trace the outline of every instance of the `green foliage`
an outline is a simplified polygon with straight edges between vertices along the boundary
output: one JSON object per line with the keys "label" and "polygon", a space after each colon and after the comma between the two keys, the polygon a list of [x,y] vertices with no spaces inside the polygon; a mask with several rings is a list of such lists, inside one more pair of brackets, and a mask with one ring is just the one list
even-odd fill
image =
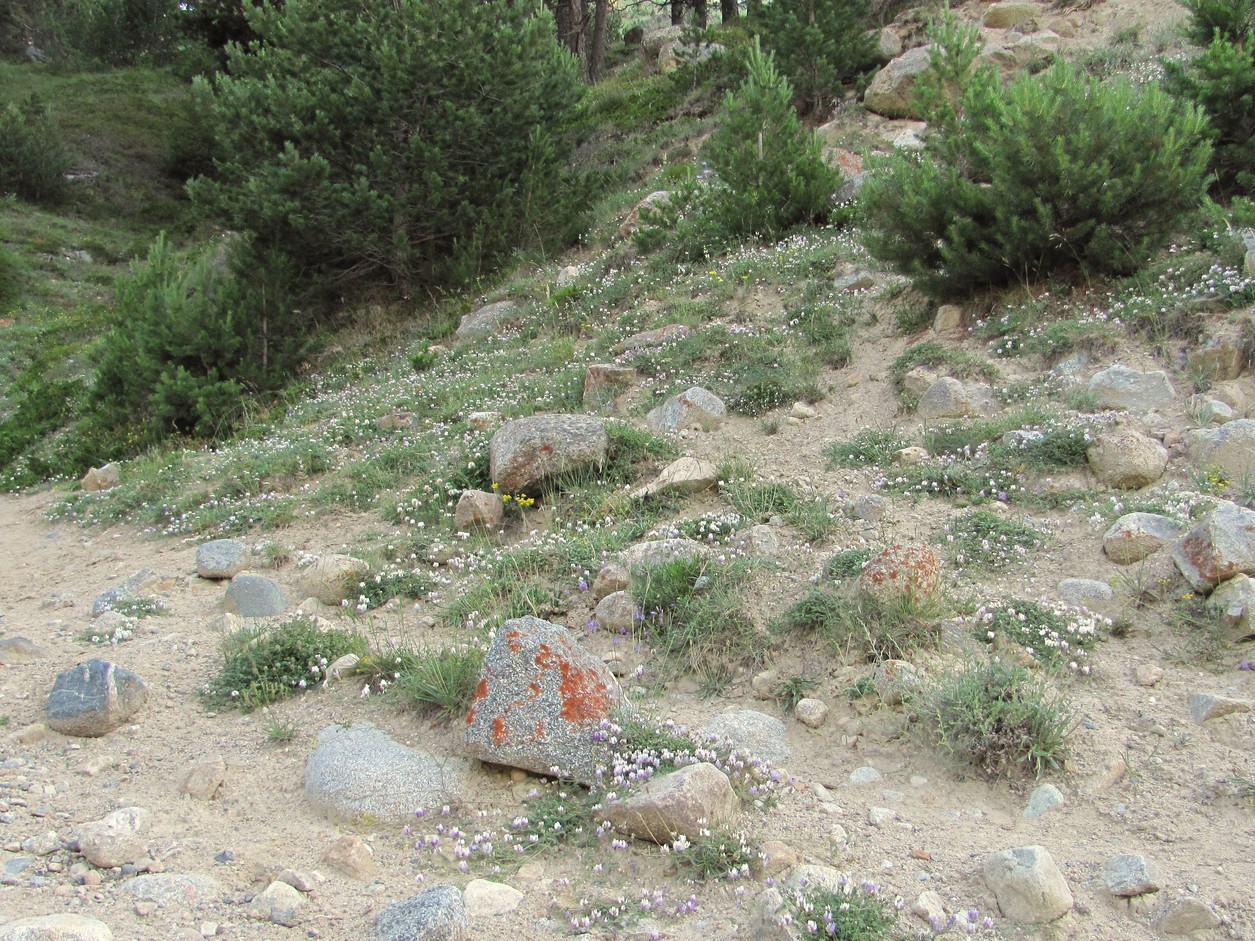
{"label": "green foliage", "polygon": [[[1152,85],[1139,89],[1124,81],[1100,82],[1061,62],[1038,76],[1021,75],[1003,88],[994,69],[983,66],[967,79],[933,76],[940,89],[929,118],[937,127],[920,154],[893,154],[879,162],[864,190],[863,210],[869,223],[865,242],[874,256],[913,278],[923,291],[936,297],[961,296],[979,288],[1032,279],[1059,269],[1091,273],[1133,271],[1167,241],[1182,216],[1202,202],[1209,151],[1202,114]],[[949,61],[943,54],[934,56],[934,66]]]}
{"label": "green foliage", "polygon": [[322,630],[308,618],[298,617],[273,627],[262,626],[246,628],[225,639],[223,645],[223,662],[218,672],[202,689],[202,696],[208,705],[217,708],[232,706],[248,711],[280,700],[317,685],[325,679],[327,667],[339,657],[351,653],[361,656],[366,655],[366,643],[358,633],[336,629]]}
{"label": "green foliage", "polygon": [[1021,646],[1038,663],[1050,669],[1069,669],[1089,673],[1088,652],[1099,640],[1098,628],[1110,624],[1106,619],[1085,610],[1058,604],[1019,599],[985,604],[972,615],[971,621],[974,637],[998,649],[999,638]]}
{"label": "green foliage", "polygon": [[158,64],[167,61],[175,48],[180,7],[178,0],[69,0],[62,4],[59,31],[66,46],[75,54],[90,61],[109,66],[131,65],[143,62]]}
{"label": "green foliage", "polygon": [[831,556],[825,565],[824,572],[825,577],[833,579],[847,579],[856,577],[861,574],[864,566],[872,557],[874,553],[869,549],[852,549],[840,551]]}
{"label": "green foliage", "polygon": [[853,468],[889,464],[897,451],[910,446],[911,441],[904,433],[895,428],[885,429],[863,428],[849,441],[833,441],[824,447],[823,454],[830,466]]}
{"label": "green foliage", "polygon": [[266,724],[266,741],[271,744],[288,744],[295,740],[299,732],[299,726],[293,721],[289,721],[274,717]]}
{"label": "green foliage", "polygon": [[837,941],[890,941],[897,936],[897,915],[892,901],[882,896],[878,888],[870,883],[855,884],[842,874],[841,884],[834,888],[817,884],[796,886],[785,895],[785,905],[796,926],[816,925],[813,931],[808,930],[806,936]]}
{"label": "green foliage", "polygon": [[1192,39],[1204,49],[1185,64],[1174,61],[1165,62],[1166,84],[1170,90],[1195,104],[1206,113],[1214,146],[1212,162],[1221,192],[1255,193],[1255,67],[1255,45],[1251,44],[1255,23],[1255,4],[1248,0],[1225,2],[1218,0],[1199,0],[1185,5],[1192,11],[1188,29]]}
{"label": "green foliage", "polygon": [[791,86],[775,67],[773,60],[755,44],[748,54],[748,75],[740,87],[726,95],[716,127],[707,144],[702,172],[694,170],[675,186],[666,202],[642,211],[642,224],[633,236],[637,245],[648,252],[666,244],[679,259],[703,258],[746,236],[774,240],[793,227],[830,221],[837,215],[833,197],[841,182],[840,172],[823,162],[819,138],[804,127],[790,103]]}
{"label": "green foliage", "polygon": [[672,856],[679,865],[700,879],[737,878],[747,874],[758,857],[757,847],[750,842],[745,832],[724,827],[713,830],[704,830],[692,838],[684,836],[672,843]]}
{"label": "green foliage", "polygon": [[[101,343],[100,364],[91,394],[94,407],[117,425],[141,423],[153,441],[175,432],[213,438],[224,433],[241,417],[248,396],[277,389],[302,353],[300,317],[290,293],[292,278],[276,255],[257,263],[244,245],[224,246],[184,262],[162,235],[151,248],[147,260],[117,282],[114,327]],[[250,262],[256,266],[249,277],[243,274]]]}
{"label": "green foliage", "polygon": [[940,638],[939,604],[933,600],[918,602],[907,594],[884,603],[859,595],[848,597],[820,589],[814,589],[797,601],[781,615],[776,624],[778,630],[816,633],[826,638],[843,654],[855,653],[871,661],[906,658],[918,649],[934,647]]}
{"label": "green foliage", "polygon": [[430,281],[459,282],[474,277],[517,243],[552,244],[563,238],[583,193],[561,177],[573,143],[563,126],[580,93],[575,64],[554,40],[552,21],[534,3],[488,4],[472,0],[416,0],[380,7],[353,0],[290,0],[282,6],[250,9],[247,22],[262,38],[247,49],[230,46],[228,71],[212,85],[219,159],[213,175],[191,183],[192,197],[236,229],[248,231],[291,254],[303,266],[341,278],[384,274],[404,290]]}
{"label": "green foliage", "polygon": [[726,96],[718,125],[705,150],[711,167],[728,191],[720,196],[717,211],[726,230],[733,235],[757,235],[773,239],[794,226],[828,221],[834,213],[833,197],[841,181],[839,172],[824,162],[818,137],[805,129],[790,103],[790,83],[778,72],[770,55],[764,55],[756,43],[747,56],[749,75],[739,88]]}
{"label": "green foliage", "polygon": [[10,102],[0,110],[0,196],[15,194],[21,199],[36,203],[54,203],[65,193],[64,174],[70,169],[71,160],[48,109],[37,95],[33,94],[20,104]]}
{"label": "green foliage", "polygon": [[786,712],[794,711],[801,700],[805,698],[819,686],[816,680],[803,675],[795,675],[781,681],[771,689],[771,694],[775,699],[780,700]]}
{"label": "green foliage", "polygon": [[484,658],[484,650],[477,646],[471,645],[444,649],[436,652],[402,655],[396,674],[394,687],[404,702],[421,710],[438,713],[450,720],[464,716],[469,708]]}
{"label": "green foliage", "polygon": [[1039,776],[1048,769],[1061,769],[1068,755],[1069,739],[1076,723],[1069,702],[1052,692],[1044,681],[1033,678],[1025,668],[993,662],[970,666],[938,683],[919,703],[919,715],[933,741],[948,753],[962,755],[991,776],[1023,770]]}
{"label": "green foliage", "polygon": [[959,568],[974,566],[981,569],[1003,568],[1025,559],[1029,551],[1040,547],[1045,540],[1041,533],[1025,523],[985,510],[979,510],[962,515],[945,527],[939,540],[949,548],[952,561]]}
{"label": "green foliage", "polygon": [[774,0],[764,11],[761,28],[764,45],[773,52],[783,73],[788,76],[796,98],[812,113],[821,114],[839,91],[842,84],[851,81],[874,65],[875,55],[869,0]]}

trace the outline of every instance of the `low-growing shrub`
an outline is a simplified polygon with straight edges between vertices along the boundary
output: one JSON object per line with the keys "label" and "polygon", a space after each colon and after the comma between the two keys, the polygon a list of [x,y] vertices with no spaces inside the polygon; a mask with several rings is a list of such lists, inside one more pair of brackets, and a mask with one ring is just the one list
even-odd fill
{"label": "low-growing shrub", "polygon": [[1068,755],[1069,739],[1076,723],[1071,705],[1023,667],[992,662],[972,665],[938,683],[918,702],[917,711],[930,737],[945,752],[963,756],[991,776],[1024,770],[1038,776],[1050,769],[1061,769]]}
{"label": "low-growing shrub", "polygon": [[816,633],[825,638],[843,655],[855,654],[870,661],[906,658],[919,649],[934,647],[940,639],[942,626],[940,618],[942,604],[936,600],[918,601],[906,594],[885,603],[859,595],[848,597],[814,588],[777,617],[776,630]]}
{"label": "low-growing shrub", "polygon": [[[1021,74],[1004,88],[995,68],[985,65],[973,70],[957,43],[935,43],[931,71],[921,82],[925,91],[940,86],[927,117],[934,129],[921,153],[895,153],[877,162],[863,191],[863,210],[868,221],[866,243],[873,256],[913,278],[917,286],[934,297],[961,296],[979,288],[1033,279],[1056,270],[1129,273],[1167,242],[1183,216],[1201,205],[1210,150],[1203,113],[1152,84],[1140,88],[1123,79],[1100,81],[1061,61],[1039,75]],[[948,71],[947,59],[957,59],[957,67]]]}
{"label": "low-growing shrub", "polygon": [[897,936],[897,914],[894,901],[883,896],[879,888],[871,882],[855,883],[843,875],[839,884],[834,887],[817,884],[806,884],[795,887],[785,894],[785,905],[792,924],[806,932],[802,937],[848,941],[888,941]]}
{"label": "low-growing shrub", "polygon": [[824,576],[833,579],[848,579],[857,577],[874,554],[871,549],[861,548],[840,551],[831,556],[825,564]]}
{"label": "low-growing shrub", "polygon": [[12,103],[0,109],[0,196],[15,194],[21,199],[37,203],[55,202],[65,193],[64,174],[70,169],[71,159],[61,140],[47,107],[33,95],[20,104]]}
{"label": "low-growing shrub", "polygon": [[298,617],[274,626],[249,627],[234,634],[223,641],[223,662],[218,672],[202,689],[202,698],[212,707],[234,706],[248,711],[280,700],[318,685],[325,679],[328,666],[344,654],[366,655],[367,643],[358,633],[337,629],[321,630],[310,618]]}
{"label": "low-growing shrub", "polygon": [[975,638],[996,648],[999,636],[1017,645],[1031,655],[1035,661],[1051,669],[1066,669],[1086,674],[1090,674],[1089,651],[1100,639],[1100,630],[1110,626],[1110,620],[1086,610],[1055,603],[1015,599],[1009,601],[985,604],[963,622],[969,625]]}
{"label": "low-growing shrub", "polygon": [[911,440],[897,428],[883,429],[863,428],[851,440],[830,442],[822,451],[830,466],[855,468],[876,465],[886,465],[891,462],[895,453],[911,445]]}
{"label": "low-growing shrub", "polygon": [[946,525],[938,541],[949,549],[951,560],[956,567],[1002,568],[1024,560],[1030,551],[1044,544],[1044,535],[1025,523],[984,510],[978,510],[963,515]]}
{"label": "low-growing shrub", "polygon": [[396,670],[393,688],[402,701],[423,711],[435,712],[450,720],[463,716],[470,706],[479,677],[485,651],[474,644],[431,652],[402,654]]}

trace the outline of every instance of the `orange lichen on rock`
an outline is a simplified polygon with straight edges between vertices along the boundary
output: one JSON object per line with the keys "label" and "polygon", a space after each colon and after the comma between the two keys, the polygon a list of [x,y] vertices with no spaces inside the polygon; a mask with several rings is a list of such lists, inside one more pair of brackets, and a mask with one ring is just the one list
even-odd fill
{"label": "orange lichen on rock", "polygon": [[610,694],[606,686],[592,671],[583,669],[563,661],[559,666],[562,678],[559,690],[561,698],[560,717],[580,725],[596,723],[608,715],[610,704]]}

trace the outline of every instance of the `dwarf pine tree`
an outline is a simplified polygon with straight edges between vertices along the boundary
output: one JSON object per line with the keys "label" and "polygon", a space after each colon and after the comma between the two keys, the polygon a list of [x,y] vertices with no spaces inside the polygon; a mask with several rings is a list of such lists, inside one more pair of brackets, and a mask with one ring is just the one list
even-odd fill
{"label": "dwarf pine tree", "polygon": [[402,289],[469,278],[527,236],[543,235],[565,221],[559,176],[572,150],[562,128],[580,92],[576,63],[555,42],[552,20],[536,0],[489,4],[478,0],[289,0],[283,5],[248,8],[248,23],[260,39],[246,48],[228,46],[228,72],[214,81],[212,106],[219,158],[212,173],[189,184],[193,197],[231,227],[254,233],[263,243],[279,246],[304,267],[339,277],[385,275]]}
{"label": "dwarf pine tree", "polygon": [[802,107],[812,113],[820,113],[825,103],[835,96],[843,83],[850,81],[874,65],[875,46],[872,38],[869,0],[775,0],[762,11],[762,32],[764,44],[773,52],[780,69],[787,76]]}

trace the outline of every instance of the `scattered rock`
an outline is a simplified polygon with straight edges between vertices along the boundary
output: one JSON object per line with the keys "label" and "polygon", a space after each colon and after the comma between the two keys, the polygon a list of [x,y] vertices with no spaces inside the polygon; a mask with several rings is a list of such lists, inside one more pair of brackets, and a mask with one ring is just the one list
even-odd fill
{"label": "scattered rock", "polygon": [[600,409],[612,406],[620,394],[626,390],[637,378],[637,370],[632,367],[608,364],[594,364],[587,368],[583,388],[583,402],[586,408]]}
{"label": "scattered rock", "polygon": [[918,602],[926,601],[936,593],[939,583],[939,562],[933,549],[926,544],[911,545],[894,545],[884,550],[867,563],[857,580],[858,589],[865,597],[887,604],[897,597],[908,596]]}
{"label": "scattered rock", "polygon": [[1105,582],[1093,579],[1079,578],[1067,578],[1060,581],[1057,586],[1060,597],[1066,604],[1076,607],[1097,608],[1104,606],[1113,600],[1115,593],[1112,587]]}
{"label": "scattered rock", "polygon": [[773,527],[767,524],[757,524],[737,533],[732,542],[733,548],[753,556],[762,557],[769,557],[778,554],[780,550],[780,540]]}
{"label": "scattered rock", "polygon": [[686,538],[674,538],[672,539],[654,540],[636,544],[623,551],[620,555],[623,565],[629,573],[639,570],[648,570],[678,559],[700,559],[709,554],[709,549],[698,541]]}
{"label": "scattered rock", "polygon": [[311,892],[315,888],[316,884],[310,877],[301,872],[290,869],[284,869],[275,877],[277,881],[283,882],[303,893]]}
{"label": "scattered rock", "polygon": [[888,808],[872,807],[868,809],[867,821],[869,825],[879,829],[893,822],[897,817],[896,812]]}
{"label": "scattered rock", "polygon": [[672,341],[688,336],[692,331],[688,326],[681,324],[672,324],[639,333],[630,336],[621,341],[613,347],[613,352],[619,355],[643,349],[658,347]]}
{"label": "scattered rock", "polygon": [[735,816],[738,800],[726,774],[708,762],[685,766],[672,773],[652,777],[634,788],[621,800],[607,804],[602,814],[618,832],[663,845],[682,835],[696,839],[702,829],[713,829],[730,822]]}
{"label": "scattered rock", "polygon": [[1135,670],[1135,677],[1136,681],[1140,686],[1147,687],[1153,687],[1163,679],[1165,672],[1162,667],[1156,664],[1144,663],[1138,665]]}
{"label": "scattered rock", "polygon": [[1121,409],[1137,413],[1143,413],[1171,405],[1176,397],[1166,373],[1162,371],[1142,372],[1117,364],[1095,374],[1089,381],[1088,392],[1094,399],[1099,408]]}
{"label": "scattered rock", "polygon": [[475,879],[468,883],[464,890],[464,901],[468,918],[499,916],[515,911],[524,899],[524,893],[508,885],[484,879]]}
{"label": "scattered rock", "polygon": [[886,117],[918,119],[922,117],[914,98],[914,88],[917,78],[928,69],[931,47],[924,46],[910,49],[884,66],[875,76],[864,94],[864,105],[868,110]]}
{"label": "scattered rock", "polygon": [[139,902],[155,902],[160,906],[184,911],[217,901],[222,896],[223,888],[216,880],[194,873],[172,872],[149,872],[122,883],[122,891]]}
{"label": "scattered rock", "polygon": [[1255,419],[1240,419],[1228,422],[1216,428],[1196,429],[1186,432],[1183,437],[1190,460],[1201,469],[1216,467],[1231,480],[1237,482],[1247,479],[1255,479]]}
{"label": "scattered rock", "polygon": [[938,893],[931,889],[920,894],[912,905],[911,910],[913,914],[927,922],[936,931],[942,931],[946,925],[949,914],[941,897]]}
{"label": "scattered rock", "polygon": [[1224,336],[1210,338],[1203,345],[1194,347],[1186,353],[1185,367],[1188,374],[1204,377],[1211,384],[1237,379],[1248,364],[1248,347],[1239,336]]}
{"label": "scattered rock", "polygon": [[553,476],[593,466],[599,466],[605,461],[610,443],[603,419],[582,415],[554,414],[532,416],[508,421],[495,432],[490,443],[490,473],[501,494],[527,493]]}
{"label": "scattered rock", "polygon": [[1043,784],[1034,789],[1030,796],[1026,807],[1023,812],[1024,819],[1038,819],[1044,814],[1064,803],[1064,797],[1057,787],[1051,784]]}
{"label": "scattered rock", "polygon": [[218,580],[229,579],[242,572],[248,567],[251,555],[249,548],[243,541],[232,539],[220,539],[207,542],[198,547],[196,553],[196,566],[198,576],[205,579]]}
{"label": "scattered rock", "polygon": [[933,331],[942,334],[960,330],[964,326],[965,318],[965,312],[961,306],[953,304],[946,304],[938,307],[933,323]]}
{"label": "scattered rock", "polygon": [[376,917],[376,941],[457,941],[467,936],[468,928],[467,911],[462,894],[455,886],[439,885],[427,889],[415,896],[388,906]]}
{"label": "scattered rock", "polygon": [[345,599],[356,598],[359,592],[359,584],[369,571],[369,564],[363,560],[345,554],[327,554],[320,557],[303,571],[297,587],[301,596],[314,598],[327,606],[338,607]]}
{"label": "scattered rock", "polygon": [[369,722],[354,721],[351,725],[330,725],[320,732],[316,749],[307,761],[304,779],[305,798],[320,812],[332,819],[350,822],[365,818],[394,821],[408,820],[418,807],[459,803],[467,787],[468,766],[464,760],[437,757],[400,745]]}
{"label": "scattered rock", "polygon": [[0,663],[9,665],[29,662],[46,658],[48,654],[46,650],[27,638],[19,636],[12,636],[0,638]]}
{"label": "scattered rock", "polygon": [[1201,723],[1235,713],[1251,713],[1251,704],[1244,700],[1209,694],[1191,694],[1189,698],[1189,707],[1192,715],[1197,722]]}
{"label": "scattered rock", "polygon": [[968,390],[961,381],[949,376],[943,376],[934,381],[920,398],[917,413],[922,418],[931,419],[964,417],[975,411]]}
{"label": "scattered rock", "polygon": [[721,739],[732,744],[743,757],[752,756],[777,764],[788,759],[789,751],[786,741],[786,727],[781,720],[754,710],[734,710],[715,717],[708,722],[703,730],[704,735]]}
{"label": "scattered rock", "polygon": [[599,601],[603,598],[617,591],[626,590],[630,585],[630,574],[626,565],[612,561],[604,564],[599,571],[598,575],[591,586],[594,598]]}
{"label": "scattered rock", "polygon": [[250,917],[271,922],[287,927],[296,925],[299,909],[306,903],[299,890],[284,882],[275,880],[267,888],[253,898],[248,909]]}
{"label": "scattered rock", "polygon": [[120,603],[135,601],[144,595],[147,589],[160,579],[149,569],[143,569],[134,573],[119,584],[98,595],[94,600],[92,606],[92,617],[96,618],[112,610]]}
{"label": "scattered rock", "polygon": [[765,879],[773,878],[794,867],[801,861],[797,852],[787,844],[779,840],[767,840],[760,844],[758,867],[760,875]]}
{"label": "scattered rock", "polygon": [[1102,433],[1086,451],[1090,468],[1102,484],[1119,489],[1137,489],[1159,480],[1168,464],[1168,452],[1160,442],[1130,427],[1116,427]]}
{"label": "scattered rock", "polygon": [[685,392],[672,397],[646,414],[646,424],[652,429],[662,434],[676,433],[683,429],[696,427],[707,432],[723,424],[727,417],[726,405],[719,397],[701,387],[693,387]]}
{"label": "scattered rock", "polygon": [[1026,846],[996,852],[987,858],[983,867],[985,881],[994,895],[1002,914],[1016,924],[1042,924],[1059,918],[1073,908],[1073,897],[1062,875],[1047,850],[1041,846]]}
{"label": "scattered rock", "polygon": [[374,878],[378,873],[378,867],[373,858],[373,852],[360,838],[352,836],[344,836],[333,842],[323,854],[322,861],[337,872],[360,881],[367,881]]}
{"label": "scattered rock", "polygon": [[117,728],[137,714],[146,702],[149,694],[149,687],[138,675],[118,665],[99,659],[91,660],[58,674],[46,704],[47,727],[63,734],[81,737],[100,737]]}
{"label": "scattered rock", "polygon": [[11,921],[0,928],[0,941],[113,941],[113,934],[107,924],[89,916],[73,914],[54,914],[41,916],[26,917]]}
{"label": "scattered rock", "polygon": [[1206,604],[1207,611],[1228,627],[1244,634],[1250,632],[1252,625],[1252,611],[1255,611],[1255,580],[1244,574],[1239,574],[1220,583],[1208,598]]}
{"label": "scattered rock", "polygon": [[616,633],[628,632],[638,625],[640,610],[628,591],[617,591],[608,595],[599,602],[594,610],[593,619],[600,628]]}
{"label": "scattered rock", "polygon": [[840,267],[834,277],[834,291],[850,294],[869,290],[875,287],[877,283],[875,275],[866,269],[855,267]]}
{"label": "scattered rock", "polygon": [[501,526],[504,520],[505,508],[502,496],[492,492],[468,489],[462,491],[454,513],[454,530],[465,532],[477,527],[481,527],[493,529]]}
{"label": "scattered rock", "polygon": [[821,700],[814,698],[806,697],[798,701],[794,709],[794,713],[798,721],[810,728],[818,729],[825,724],[829,714],[829,706]]}
{"label": "scattered rock", "polygon": [[1103,876],[1108,891],[1114,896],[1126,898],[1158,892],[1162,887],[1157,867],[1143,855],[1133,854],[1118,854],[1107,861],[1104,865]]}
{"label": "scattered rock", "polygon": [[1103,539],[1103,551],[1115,564],[1126,565],[1140,561],[1178,539],[1185,529],[1185,525],[1172,518],[1156,514],[1138,512],[1120,516],[1105,533]]}
{"label": "scattered rock", "polygon": [[1186,897],[1175,903],[1166,911],[1160,924],[1161,931],[1168,936],[1192,935],[1196,932],[1209,931],[1222,925],[1221,919],[1204,903],[1197,899]]}
{"label": "scattered rock", "polygon": [[893,659],[882,661],[875,666],[872,678],[877,694],[885,705],[894,706],[901,705],[910,694],[918,689],[920,680],[915,668],[909,661]]}
{"label": "scattered rock", "polygon": [[197,763],[187,772],[179,788],[180,792],[198,800],[210,800],[224,781],[226,773],[226,764],[221,755],[215,755]]}
{"label": "scattered rock", "polygon": [[142,837],[152,825],[152,813],[141,807],[128,807],[114,812],[99,820],[78,826],[73,832],[72,839],[79,851],[89,863],[103,869],[107,869],[135,862],[147,856],[147,847]]}
{"label": "scattered rock", "polygon": [[1172,553],[1173,561],[1195,590],[1205,595],[1220,583],[1238,574],[1255,575],[1255,512],[1225,501],[1204,515],[1192,530],[1175,544]]}
{"label": "scattered rock", "polygon": [[849,773],[849,784],[856,786],[863,786],[883,782],[883,776],[878,770],[870,766],[860,766]]}
{"label": "scattered rock", "polygon": [[272,580],[263,576],[251,574],[237,574],[231,580],[224,599],[224,611],[246,618],[257,618],[283,615],[288,609],[288,600],[282,589]]}
{"label": "scattered rock", "polygon": [[457,340],[462,341],[498,334],[502,329],[516,320],[521,311],[520,305],[511,299],[483,306],[461,318],[456,333]]}
{"label": "scattered rock", "polygon": [[995,29],[1008,29],[1022,25],[1030,21],[1041,12],[1041,8],[1034,3],[1012,2],[996,2],[986,8],[983,23],[986,28]]}
{"label": "scattered rock", "polygon": [[682,457],[664,468],[656,479],[633,494],[636,499],[664,493],[685,494],[699,492],[714,487],[718,481],[718,467],[712,462],[689,457]]}
{"label": "scattered rock", "polygon": [[619,687],[604,662],[578,645],[568,629],[533,616],[506,621],[495,637],[485,658],[467,719],[466,743],[468,752],[479,759],[548,775],[556,768],[579,782],[591,782],[598,763],[606,763],[605,746],[593,740],[593,733],[620,701]]}
{"label": "scattered rock", "polygon": [[80,485],[84,492],[98,492],[112,489],[121,483],[120,466],[116,463],[110,463],[98,468],[90,468],[81,480]]}

